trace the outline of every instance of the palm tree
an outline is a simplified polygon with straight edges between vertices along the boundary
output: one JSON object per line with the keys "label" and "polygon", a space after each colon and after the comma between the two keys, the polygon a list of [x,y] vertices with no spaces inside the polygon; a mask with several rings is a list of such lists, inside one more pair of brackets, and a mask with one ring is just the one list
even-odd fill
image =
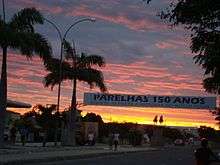
{"label": "palm tree", "polygon": [[94,66],[103,67],[105,64],[104,58],[98,55],[88,55],[84,53],[79,54],[81,55],[76,54],[75,48],[73,48],[66,40],[64,43],[64,49],[66,57],[66,60],[62,62],[62,73],[61,80],[59,80],[59,67],[56,67],[59,65],[60,61],[57,59],[53,59],[46,67],[49,72],[50,70],[50,72],[45,78],[45,86],[47,87],[51,86],[51,88],[52,88],[61,81],[61,82],[67,80],[72,80],[73,84],[72,96],[71,103],[71,107],[70,116],[67,123],[68,135],[67,134],[68,139],[64,142],[64,145],[75,145],[75,131],[76,111],[77,101],[76,96],[77,80],[85,82],[89,84],[91,89],[92,88],[96,86],[99,87],[102,92],[108,91],[107,90],[107,89],[104,82],[104,78],[102,73],[100,70],[92,68]]}
{"label": "palm tree", "polygon": [[39,55],[44,61],[46,63],[51,56],[51,48],[46,39],[41,35],[35,31],[34,26],[36,24],[43,24],[43,17],[40,12],[33,8],[25,8],[18,12],[19,13],[14,14],[10,21],[6,22],[0,18],[0,45],[2,49],[3,54],[2,63],[1,77],[0,86],[0,139],[0,147],[3,146],[4,136],[4,121],[6,108],[7,94],[7,53],[8,49],[14,49],[19,50],[22,55],[26,55],[29,59],[35,54]]}

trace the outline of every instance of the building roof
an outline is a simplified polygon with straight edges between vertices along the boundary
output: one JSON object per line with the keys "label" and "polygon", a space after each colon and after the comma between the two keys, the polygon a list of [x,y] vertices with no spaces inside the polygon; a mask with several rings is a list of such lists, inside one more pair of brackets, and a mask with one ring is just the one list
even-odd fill
{"label": "building roof", "polygon": [[7,100],[7,107],[12,108],[31,108],[32,106],[32,105],[27,103],[10,100]]}
{"label": "building roof", "polygon": [[5,112],[7,113],[19,115],[22,115],[20,113],[8,110]]}

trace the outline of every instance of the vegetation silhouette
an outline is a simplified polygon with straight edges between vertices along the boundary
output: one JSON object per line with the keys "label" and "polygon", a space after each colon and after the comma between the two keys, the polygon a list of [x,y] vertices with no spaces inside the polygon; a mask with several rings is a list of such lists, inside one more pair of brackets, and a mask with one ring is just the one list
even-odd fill
{"label": "vegetation silhouette", "polygon": [[[191,32],[191,43],[190,50],[195,54],[194,58],[194,62],[199,65],[204,69],[204,75],[203,86],[207,92],[211,93],[220,94],[220,67],[219,63],[220,59],[219,55],[220,49],[219,45],[220,41],[220,29],[219,31],[220,25],[220,0],[205,0],[201,1],[195,0],[180,0],[174,3],[170,2],[170,4],[166,10],[161,11],[159,15],[161,19],[169,22],[172,28],[178,26],[183,26]],[[149,3],[151,0],[146,1]]]}
{"label": "vegetation silhouette", "polygon": [[35,54],[39,55],[40,58],[46,63],[51,56],[51,48],[49,44],[45,38],[40,34],[35,31],[34,25],[39,24],[44,24],[44,19],[40,12],[34,8],[26,8],[13,15],[11,19],[7,23],[4,19],[0,18],[0,45],[2,49],[3,54],[2,61],[2,65],[0,87],[0,125],[0,147],[4,146],[3,140],[4,142],[4,124],[6,108],[7,96],[7,63],[8,49],[12,49],[20,51],[21,54],[26,56],[29,60]]}
{"label": "vegetation silhouette", "polygon": [[164,120],[163,115],[161,115],[159,121],[160,124],[163,124]]}
{"label": "vegetation silhouette", "polygon": [[153,120],[154,124],[157,124],[158,120],[158,116],[156,115]]}
{"label": "vegetation silhouette", "polygon": [[90,88],[97,86],[102,92],[106,92],[107,90],[106,86],[104,82],[104,78],[103,73],[96,67],[104,67],[105,63],[104,58],[98,55],[87,55],[86,53],[76,54],[76,52],[75,47],[72,47],[69,42],[65,41],[64,43],[65,61],[62,62],[62,73],[61,80],[59,80],[59,70],[58,66],[60,62],[60,60],[56,59],[52,59],[51,61],[46,67],[49,72],[49,74],[45,76],[44,83],[45,83],[45,87],[49,87],[49,85],[52,89],[55,85],[59,84],[60,81],[71,80],[73,83],[72,94],[70,119],[68,123],[67,122],[68,135],[64,145],[75,145],[75,131],[76,107],[77,103],[76,94],[77,84],[77,80],[85,82],[89,84]]}

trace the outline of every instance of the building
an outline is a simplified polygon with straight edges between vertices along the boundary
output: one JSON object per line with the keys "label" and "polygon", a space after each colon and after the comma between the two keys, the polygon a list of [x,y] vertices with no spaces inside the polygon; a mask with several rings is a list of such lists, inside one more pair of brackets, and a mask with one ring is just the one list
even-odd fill
{"label": "building", "polygon": [[8,140],[10,135],[10,129],[12,128],[13,124],[15,121],[20,119],[21,115],[22,114],[11,111],[7,110],[6,112],[5,119],[5,127],[4,131],[5,139]]}
{"label": "building", "polygon": [[[5,127],[4,132],[5,140],[8,140],[10,135],[10,129],[12,128],[14,121],[19,120],[21,116],[21,114],[19,113],[8,110],[7,109],[5,116]],[[32,106],[32,105],[25,103],[11,100],[7,100],[7,108],[31,108]]]}

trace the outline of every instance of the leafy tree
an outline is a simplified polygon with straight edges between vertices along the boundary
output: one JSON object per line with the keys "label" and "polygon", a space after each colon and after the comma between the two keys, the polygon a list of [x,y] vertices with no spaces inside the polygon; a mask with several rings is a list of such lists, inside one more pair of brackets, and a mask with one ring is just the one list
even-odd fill
{"label": "leafy tree", "polygon": [[46,130],[50,128],[55,128],[55,119],[56,105],[50,105],[44,106],[39,104],[39,105],[34,106],[33,109],[36,115],[35,115],[37,123],[44,129]]}
{"label": "leafy tree", "polygon": [[183,136],[180,130],[172,128],[166,127],[161,128],[163,129],[163,136],[169,138],[173,141],[177,139],[183,139]]}
{"label": "leafy tree", "polygon": [[196,64],[201,65],[204,70],[204,75],[203,85],[207,92],[220,94],[220,64],[219,66],[220,58],[220,46],[219,48],[220,40],[220,0],[178,0],[177,4],[171,4],[169,8],[165,12],[161,12],[161,18],[169,21],[173,26],[184,25],[186,29],[191,30],[191,47],[190,47],[192,51],[195,55],[194,59]]}
{"label": "leafy tree", "polygon": [[[45,147],[46,141],[50,141],[54,140],[54,131],[56,127],[60,128],[61,126],[62,116],[58,113],[56,111],[56,105],[48,105],[44,106],[39,104],[33,107],[31,111],[27,112],[23,115],[22,115],[21,119],[17,120],[14,124],[18,129],[23,127],[27,128],[29,132],[33,133],[37,133],[35,135],[38,139],[39,141],[39,132],[42,132],[42,130],[45,134],[45,138],[43,139],[44,145]],[[57,122],[57,126],[56,124]]]}
{"label": "leafy tree", "polygon": [[132,129],[130,130],[129,131],[129,140],[130,144],[134,146],[141,145],[142,142],[143,132],[138,129]]}
{"label": "leafy tree", "polygon": [[33,131],[34,129],[34,125],[32,121],[31,122],[30,117],[23,116],[19,119],[15,120],[13,125],[17,128],[18,128],[19,131],[21,128],[25,128],[29,130],[29,131]]}
{"label": "leafy tree", "polygon": [[46,39],[41,35],[35,31],[34,26],[36,24],[43,24],[43,17],[40,12],[33,8],[26,8],[13,15],[13,17],[7,22],[0,17],[0,44],[3,53],[2,62],[1,78],[0,85],[0,122],[0,146],[4,146],[3,145],[4,123],[6,107],[7,97],[7,53],[9,49],[19,50],[22,55],[26,55],[26,57],[31,58],[35,54],[39,55],[45,62],[51,57],[51,48]]}
{"label": "leafy tree", "polygon": [[103,121],[101,116],[94,113],[87,113],[82,119],[82,121],[87,122],[97,122],[98,124],[98,131],[100,132],[98,132],[100,143],[102,139],[105,135],[106,130],[104,125],[104,121]]}
{"label": "leafy tree", "polygon": [[99,115],[94,114],[96,113],[88,113],[83,117],[83,121],[90,122],[98,122],[99,124],[103,124],[104,123],[101,116]]}
{"label": "leafy tree", "polygon": [[36,122],[42,128],[45,135],[43,141],[43,146],[45,146],[47,140],[53,140],[54,138],[55,133],[54,130],[57,129],[57,123],[59,128],[61,124],[61,121],[60,114],[56,112],[56,105],[52,105],[54,104],[50,105],[46,105],[46,106],[41,105],[37,105],[33,107],[33,111],[34,111]]}
{"label": "leafy tree", "polygon": [[198,128],[199,135],[200,137],[210,139],[208,140],[213,140],[216,136],[216,130],[210,127],[202,126],[200,126],[199,130]]}
{"label": "leafy tree", "polygon": [[37,111],[36,113],[33,109],[32,111],[27,112],[23,115],[22,116],[20,120],[18,120],[17,127],[20,128],[26,128],[31,132],[35,132],[35,128],[37,123],[35,121],[37,115]]}
{"label": "leafy tree", "polygon": [[[52,88],[61,81],[70,80],[72,80],[73,84],[72,98],[71,103],[71,109],[70,119],[68,124],[67,127],[69,135],[68,134],[68,139],[65,143],[67,144],[65,145],[75,145],[75,124],[76,112],[75,114],[77,102],[76,99],[77,80],[85,82],[89,84],[91,89],[95,86],[99,87],[102,92],[105,92],[107,89],[104,83],[104,80],[103,75],[101,71],[96,68],[99,67],[103,67],[105,64],[104,58],[98,55],[88,55],[84,53],[78,54],[76,54],[76,50],[66,41],[64,43],[64,48],[66,59],[66,60],[62,62],[62,73],[61,80],[59,80],[59,70],[58,66],[60,62],[60,60],[56,59],[51,60],[51,62],[47,65],[47,69],[49,73],[45,78],[45,86],[47,87],[51,86]],[[94,69],[93,66],[97,66]]]}

